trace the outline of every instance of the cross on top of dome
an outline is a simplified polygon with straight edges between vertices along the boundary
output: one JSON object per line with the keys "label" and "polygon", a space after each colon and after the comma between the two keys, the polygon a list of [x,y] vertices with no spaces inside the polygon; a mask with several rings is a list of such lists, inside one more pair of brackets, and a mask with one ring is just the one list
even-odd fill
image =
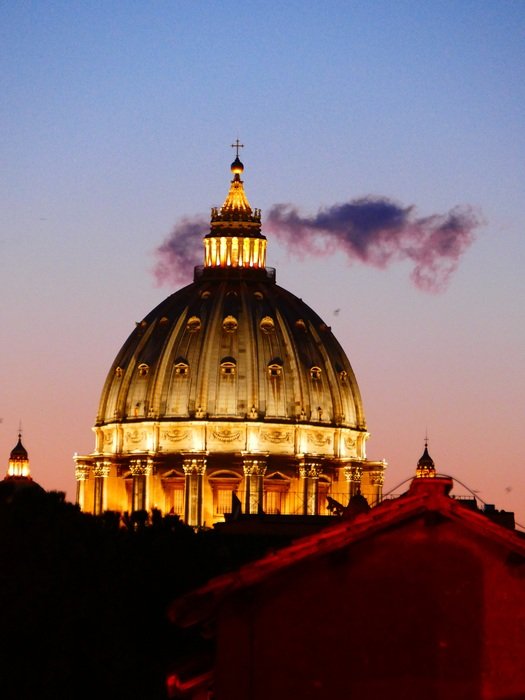
{"label": "cross on top of dome", "polygon": [[238,138],[234,144],[231,144],[231,147],[236,149],[236,158],[238,158],[239,154],[239,148],[244,148],[244,144],[241,144]]}

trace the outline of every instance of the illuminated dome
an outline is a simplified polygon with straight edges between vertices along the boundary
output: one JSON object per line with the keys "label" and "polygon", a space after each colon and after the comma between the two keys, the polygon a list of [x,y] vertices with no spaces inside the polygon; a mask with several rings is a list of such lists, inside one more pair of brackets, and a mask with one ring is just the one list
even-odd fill
{"label": "illuminated dome", "polygon": [[80,503],[84,509],[99,512],[104,509],[127,510],[156,507],[165,512],[176,512],[193,525],[211,524],[232,510],[232,491],[241,499],[245,512],[322,513],[326,495],[345,501],[360,489],[373,503],[379,498],[384,464],[365,461],[365,442],[368,435],[358,386],[348,359],[327,324],[300,299],[276,284],[274,270],[266,267],[266,239],[261,233],[261,211],[250,207],[240,176],[244,167],[237,156],[231,167],[233,178],[224,205],[212,209],[210,232],[204,236],[204,266],[195,269],[193,283],[171,295],[139,322],[116,357],[103,387],[95,426],[96,442],[94,454],[76,459]]}
{"label": "illuminated dome", "polygon": [[[196,281],[166,299],[139,323],[120,351],[110,372],[101,396],[97,426],[148,420],[156,421],[198,419],[254,421],[285,423],[311,423],[320,427],[328,425],[355,429],[362,437],[365,425],[359,390],[349,362],[330,329],[304,302],[277,285],[270,270],[236,269],[229,270],[197,269]],[[203,448],[195,436],[190,447]]]}

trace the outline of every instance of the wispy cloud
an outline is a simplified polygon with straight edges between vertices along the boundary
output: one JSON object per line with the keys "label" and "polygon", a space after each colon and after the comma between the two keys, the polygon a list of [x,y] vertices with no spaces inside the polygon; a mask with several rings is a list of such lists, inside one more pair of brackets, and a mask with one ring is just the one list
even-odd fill
{"label": "wispy cloud", "polygon": [[[385,197],[370,196],[321,209],[315,216],[305,216],[292,204],[276,204],[270,210],[264,223],[264,231],[272,233],[292,254],[299,257],[312,256],[328,256],[342,251],[350,262],[359,262],[377,267],[384,268],[397,261],[408,260],[412,265],[410,276],[417,288],[429,292],[438,292],[445,289],[462,256],[474,240],[476,230],[482,223],[481,215],[469,206],[458,206],[443,214],[435,214],[425,217],[417,216],[415,205],[403,206]],[[194,265],[202,264],[202,238],[209,230],[209,222],[203,217],[182,219],[155,252],[157,261],[153,272],[159,285],[189,282]]]}

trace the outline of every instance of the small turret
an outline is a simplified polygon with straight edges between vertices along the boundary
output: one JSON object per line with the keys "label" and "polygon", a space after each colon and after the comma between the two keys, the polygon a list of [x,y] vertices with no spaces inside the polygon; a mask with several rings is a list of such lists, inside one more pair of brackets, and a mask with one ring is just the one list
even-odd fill
{"label": "small turret", "polygon": [[19,477],[31,479],[28,455],[27,451],[23,445],[21,439],[21,431],[18,434],[18,441],[10,454],[8,466],[7,477]]}
{"label": "small turret", "polygon": [[434,478],[436,475],[435,465],[433,460],[429,454],[428,449],[428,439],[425,439],[425,444],[424,451],[417,464],[416,473],[416,478]]}

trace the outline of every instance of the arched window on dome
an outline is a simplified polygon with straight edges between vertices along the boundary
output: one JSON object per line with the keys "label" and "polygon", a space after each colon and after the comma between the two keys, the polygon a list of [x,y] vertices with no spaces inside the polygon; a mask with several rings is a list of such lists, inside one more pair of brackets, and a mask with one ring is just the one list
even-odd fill
{"label": "arched window on dome", "polygon": [[224,331],[231,333],[235,332],[238,327],[238,322],[236,318],[232,315],[227,315],[224,319],[222,324]]}
{"label": "arched window on dome", "polygon": [[266,334],[270,334],[275,332],[275,323],[273,319],[269,316],[264,316],[261,320],[259,325],[262,332]]}
{"label": "arched window on dome", "polygon": [[237,364],[235,359],[231,357],[226,357],[221,360],[220,366],[221,372],[221,376],[225,377],[234,376],[236,373]]}
{"label": "arched window on dome", "polygon": [[237,374],[237,362],[235,358],[228,356],[222,358],[219,369],[217,393],[216,395],[215,408],[211,410],[218,415],[224,416],[231,416],[238,415]]}
{"label": "arched window on dome", "polygon": [[189,377],[189,365],[187,361],[183,358],[177,358],[175,362],[174,368],[174,372],[177,377]]}
{"label": "arched window on dome", "polygon": [[320,381],[321,379],[322,371],[320,367],[316,366],[312,366],[310,369],[310,375],[313,381]]}
{"label": "arched window on dome", "polygon": [[276,379],[282,377],[283,367],[283,361],[279,358],[275,358],[268,364],[267,368],[267,372],[270,379]]}
{"label": "arched window on dome", "polygon": [[138,370],[139,376],[144,377],[148,376],[149,371],[149,367],[146,363],[142,363],[138,365]]}
{"label": "arched window on dome", "polygon": [[302,332],[306,332],[307,330],[306,324],[304,320],[300,318],[295,321],[295,327]]}
{"label": "arched window on dome", "polygon": [[186,329],[191,333],[198,332],[201,328],[201,321],[199,317],[195,316],[191,316],[188,320],[186,324]]}
{"label": "arched window on dome", "polygon": [[266,415],[278,418],[285,418],[287,413],[286,397],[283,385],[283,362],[281,358],[275,357],[267,366],[268,385],[266,397]]}
{"label": "arched window on dome", "polygon": [[182,417],[187,417],[189,413],[190,370],[190,366],[186,357],[178,355],[174,360],[171,380],[168,395],[170,398],[167,405],[170,412],[173,416]]}

